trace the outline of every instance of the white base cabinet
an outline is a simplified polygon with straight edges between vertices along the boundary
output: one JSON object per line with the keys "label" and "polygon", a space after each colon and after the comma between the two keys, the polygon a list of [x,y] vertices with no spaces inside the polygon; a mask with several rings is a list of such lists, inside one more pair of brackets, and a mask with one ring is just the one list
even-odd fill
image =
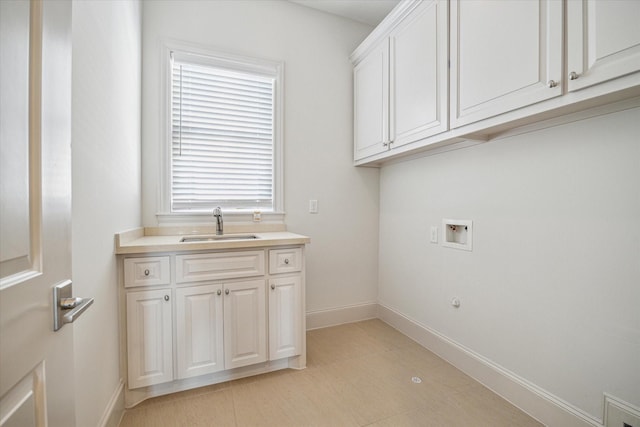
{"label": "white base cabinet", "polygon": [[275,360],[296,355],[302,353],[302,337],[303,333],[301,329],[303,323],[301,317],[303,313],[297,307],[302,306],[302,280],[300,275],[286,277],[269,280],[269,360]]}
{"label": "white base cabinet", "polygon": [[176,343],[177,365],[177,378],[182,379],[217,372],[225,369],[223,347],[223,308],[222,285],[216,284],[176,289]]}
{"label": "white base cabinet", "polygon": [[[144,257],[121,257],[119,264],[121,271],[120,302],[125,306],[121,311],[125,349],[122,359],[123,371],[127,373],[126,406],[131,407],[146,398],[283,368],[302,368],[306,367],[304,291],[304,248],[299,246],[268,249],[163,254]],[[159,269],[154,269],[156,265],[162,265],[162,275]]]}
{"label": "white base cabinet", "polygon": [[172,312],[171,289],[151,290],[128,292],[126,296],[128,364],[128,385],[133,388],[148,386],[173,380],[173,368],[172,319]]}
{"label": "white base cabinet", "polygon": [[224,309],[224,329],[225,369],[231,369],[263,362],[267,360],[267,337],[265,280],[254,280],[225,284]]}

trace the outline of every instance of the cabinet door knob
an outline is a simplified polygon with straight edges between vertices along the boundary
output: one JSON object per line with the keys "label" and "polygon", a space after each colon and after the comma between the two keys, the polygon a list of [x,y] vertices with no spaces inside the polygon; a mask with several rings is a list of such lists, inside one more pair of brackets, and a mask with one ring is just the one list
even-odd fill
{"label": "cabinet door knob", "polygon": [[218,289],[217,291],[217,295],[220,296],[222,292],[221,289]]}
{"label": "cabinet door knob", "polygon": [[164,298],[165,301],[169,301],[170,298],[169,295],[165,295]]}
{"label": "cabinet door knob", "polygon": [[575,80],[579,78],[579,74],[574,71],[572,71],[571,73],[570,71],[569,78],[571,80]]}
{"label": "cabinet door knob", "polygon": [[548,82],[548,86],[549,88],[553,88],[557,86],[558,83],[554,80],[549,80]]}
{"label": "cabinet door knob", "polygon": [[149,269],[145,269],[144,271],[144,275],[147,276],[149,276],[150,272],[150,271]]}
{"label": "cabinet door knob", "polygon": [[271,284],[271,286],[270,286],[272,290],[275,290],[276,287],[275,284]]}
{"label": "cabinet door knob", "polygon": [[288,265],[289,263],[289,259],[288,258],[284,260],[284,263]]}
{"label": "cabinet door knob", "polygon": [[386,147],[390,144],[388,142],[384,142],[382,143],[383,147]]}
{"label": "cabinet door knob", "polygon": [[229,295],[230,292],[229,289],[225,289],[225,295]]}

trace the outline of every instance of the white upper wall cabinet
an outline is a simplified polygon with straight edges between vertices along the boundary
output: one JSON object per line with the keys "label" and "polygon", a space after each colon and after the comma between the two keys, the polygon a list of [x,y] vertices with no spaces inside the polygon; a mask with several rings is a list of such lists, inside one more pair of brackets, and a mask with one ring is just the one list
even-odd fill
{"label": "white upper wall cabinet", "polygon": [[423,3],[392,32],[390,38],[390,139],[391,147],[397,147],[448,130],[448,69],[447,58],[448,12],[447,3],[443,1],[428,1]]}
{"label": "white upper wall cabinet", "polygon": [[448,68],[447,64],[448,32],[447,2],[443,0],[432,0],[428,1],[408,0],[397,7],[374,32],[368,42],[363,43],[352,56],[354,66],[354,158],[358,161],[448,130]]}
{"label": "white upper wall cabinet", "polygon": [[568,91],[574,91],[635,72],[640,69],[640,2],[636,0],[618,1],[597,1],[567,0],[567,67]]}
{"label": "white upper wall cabinet", "polygon": [[443,0],[427,1],[410,0],[404,3],[391,14],[387,21],[380,26],[379,35],[371,44],[365,44],[351,56],[355,64],[354,71],[354,157],[357,161],[448,130],[448,74],[447,63],[448,11],[447,2]]}
{"label": "white upper wall cabinet", "polygon": [[389,43],[387,38],[354,68],[354,155],[356,159],[367,157],[387,150],[389,139]]}
{"label": "white upper wall cabinet", "polygon": [[448,150],[477,144],[509,129],[561,116],[640,95],[640,0],[403,0],[351,55],[355,67],[354,164],[376,166],[391,160],[429,150]]}
{"label": "white upper wall cabinet", "polygon": [[553,0],[487,1],[465,1],[451,0],[451,7],[451,127],[455,128],[545,100],[562,95],[562,2]]}

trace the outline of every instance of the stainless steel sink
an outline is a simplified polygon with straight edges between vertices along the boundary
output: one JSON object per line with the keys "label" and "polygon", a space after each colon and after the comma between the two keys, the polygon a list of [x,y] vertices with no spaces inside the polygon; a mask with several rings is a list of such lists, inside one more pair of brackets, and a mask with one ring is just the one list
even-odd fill
{"label": "stainless steel sink", "polygon": [[228,235],[202,235],[186,236],[181,239],[180,242],[186,242],[184,243],[195,242],[221,241],[238,240],[249,240],[258,239],[259,237],[255,235],[251,234],[230,234]]}

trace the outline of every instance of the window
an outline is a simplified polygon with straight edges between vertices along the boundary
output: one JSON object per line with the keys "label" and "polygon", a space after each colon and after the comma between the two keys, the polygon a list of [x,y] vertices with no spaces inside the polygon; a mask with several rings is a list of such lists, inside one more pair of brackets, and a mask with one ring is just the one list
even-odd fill
{"label": "window", "polygon": [[280,165],[279,120],[281,73],[281,64],[188,52],[172,49],[169,55],[170,68],[168,97],[170,129],[168,133],[170,176],[168,185],[170,212],[175,213],[209,212],[218,205],[228,212],[254,211],[273,212],[281,211],[278,169]]}

